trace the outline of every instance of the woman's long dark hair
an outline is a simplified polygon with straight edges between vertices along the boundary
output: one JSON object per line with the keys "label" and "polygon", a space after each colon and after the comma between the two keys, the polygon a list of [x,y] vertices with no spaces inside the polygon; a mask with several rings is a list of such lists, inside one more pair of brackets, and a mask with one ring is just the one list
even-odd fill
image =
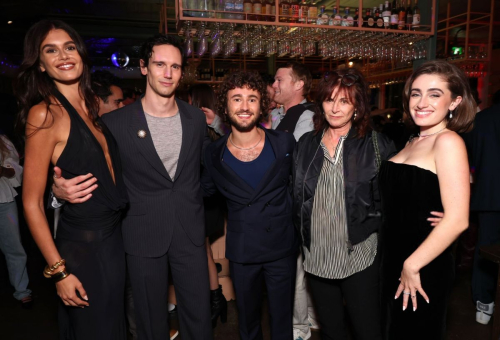
{"label": "woman's long dark hair", "polygon": [[[81,58],[83,66],[83,72],[79,80],[79,88],[81,95],[85,102],[89,117],[95,126],[99,128],[97,121],[98,117],[99,105],[98,101],[91,88],[90,69],[90,64],[86,47],[80,35],[71,27],[62,21],[56,20],[42,20],[33,25],[26,34],[24,42],[24,51],[23,60],[20,66],[19,71],[14,82],[14,92],[18,101],[19,111],[17,119],[17,127],[23,135],[27,119],[30,108],[43,101],[46,105],[47,109],[47,116],[52,113],[49,106],[54,104],[51,100],[57,90],[54,81],[49,77],[47,73],[40,70],[40,50],[41,44],[51,30],[58,29],[64,30],[72,39]],[[36,128],[32,134],[42,128],[46,128],[51,127],[46,125],[47,117],[43,125]]]}
{"label": "woman's long dark hair", "polygon": [[[205,107],[210,109],[216,114],[217,110],[216,103],[216,96],[214,91],[210,85],[206,84],[196,84],[189,89],[189,95],[191,98],[191,104],[196,107],[200,108]],[[211,140],[214,141],[220,137],[213,129],[209,128],[208,130],[208,134]]]}

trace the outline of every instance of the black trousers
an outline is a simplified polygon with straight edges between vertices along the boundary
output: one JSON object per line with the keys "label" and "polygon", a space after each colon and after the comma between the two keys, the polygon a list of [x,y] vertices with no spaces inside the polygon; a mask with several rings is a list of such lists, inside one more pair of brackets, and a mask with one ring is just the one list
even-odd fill
{"label": "black trousers", "polygon": [[177,301],[180,330],[183,340],[209,340],[213,339],[211,322],[210,299],[207,259],[205,245],[198,247],[193,244],[181,226],[174,230],[168,253],[158,258],[150,258],[138,257],[127,254],[127,261],[134,302],[138,340],[169,340],[168,313],[168,272],[170,267],[175,288]]}
{"label": "black trousers", "polygon": [[480,247],[485,245],[500,244],[500,212],[478,212],[479,227],[478,238],[475,250],[472,279],[473,302],[480,301],[487,304],[493,302],[495,298],[495,292],[497,281],[497,277],[498,269],[497,264],[483,258],[479,254]]}
{"label": "black trousers", "polygon": [[325,279],[311,274],[307,274],[307,279],[320,326],[321,340],[349,340],[344,314],[344,301],[350,318],[355,340],[377,340],[382,339],[381,333],[380,316],[379,281],[379,256],[377,256],[373,264],[364,270],[344,279]]}
{"label": "black trousers", "polygon": [[235,291],[238,313],[239,331],[241,340],[263,340],[261,324],[262,291],[264,282],[266,286],[270,318],[271,340],[289,340],[293,338],[293,304],[297,255],[295,254],[275,261],[255,264],[242,264],[230,262],[230,271]]}

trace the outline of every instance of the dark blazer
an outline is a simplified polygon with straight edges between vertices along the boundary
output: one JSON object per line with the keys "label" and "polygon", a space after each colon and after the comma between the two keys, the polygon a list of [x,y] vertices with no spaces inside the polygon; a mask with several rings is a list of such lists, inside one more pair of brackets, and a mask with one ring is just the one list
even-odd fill
{"label": "dark blazer", "polygon": [[[182,144],[174,181],[172,181],[155,149],[140,100],[132,104],[102,116],[102,119],[112,133],[118,144],[123,168],[123,176],[130,202],[122,223],[122,227],[125,250],[128,254],[144,257],[158,257],[164,255],[168,250],[174,227],[182,227],[192,242],[198,246],[204,245],[205,231],[202,193],[200,187],[200,162],[204,143],[208,144],[206,118],[200,110],[180,100],[176,99],[180,114],[182,127]],[[141,129],[147,133],[144,138],[140,138],[138,133]]]}
{"label": "dark blazer", "polygon": [[500,211],[500,116],[500,103],[478,113],[475,119],[473,130],[463,136],[467,147],[469,158],[470,167],[474,175],[474,182],[471,193],[471,210],[476,211]]}
{"label": "dark blazer", "polygon": [[204,163],[205,167],[202,176],[202,187],[208,195],[214,194],[218,189],[226,198],[228,213],[226,244],[226,257],[231,261],[239,263],[257,263],[277,260],[293,254],[298,248],[298,242],[292,220],[292,202],[290,188],[290,178],[295,140],[292,134],[279,131],[264,130],[274,152],[276,158],[255,190],[238,176],[228,165],[224,163],[223,154],[229,134],[223,137],[208,146],[204,154]]}

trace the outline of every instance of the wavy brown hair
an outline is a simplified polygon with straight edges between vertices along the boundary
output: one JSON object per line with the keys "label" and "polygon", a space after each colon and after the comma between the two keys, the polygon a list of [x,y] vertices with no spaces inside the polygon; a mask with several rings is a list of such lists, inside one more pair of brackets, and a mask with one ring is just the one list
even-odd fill
{"label": "wavy brown hair", "polygon": [[463,72],[456,66],[445,61],[439,60],[434,60],[422,64],[408,79],[405,85],[403,95],[403,106],[405,114],[411,119],[409,103],[410,99],[413,82],[420,76],[426,74],[430,75],[435,74],[442,78],[447,84],[448,90],[451,92],[451,96],[453,100],[460,96],[462,97],[462,100],[455,109],[451,120],[446,114],[445,119],[447,123],[446,128],[459,133],[469,132],[472,128],[477,108],[477,104],[474,98],[467,78]]}
{"label": "wavy brown hair", "polygon": [[[364,137],[369,130],[370,109],[368,91],[368,85],[364,77],[361,72],[353,68],[326,72],[322,78],[318,85],[315,99],[316,107],[313,118],[315,133],[322,131],[329,127],[328,122],[325,117],[322,103],[331,98],[333,91],[338,88],[337,95],[344,92],[349,100],[355,108],[357,117],[353,118],[352,125],[356,130],[358,138]],[[347,74],[352,82],[347,82],[342,80]]]}
{"label": "wavy brown hair", "polygon": [[89,117],[96,128],[100,128],[97,122],[99,107],[99,103],[97,98],[91,88],[90,64],[86,47],[81,37],[74,29],[64,22],[59,20],[42,20],[33,25],[28,31],[24,40],[24,52],[23,59],[18,72],[14,81],[14,92],[17,98],[19,109],[16,126],[20,133],[24,134],[28,114],[31,107],[43,101],[46,105],[48,113],[42,126],[36,128],[31,135],[35,133],[40,129],[48,128],[52,125],[46,125],[48,116],[52,114],[50,106],[56,104],[52,101],[57,89],[54,82],[47,73],[40,70],[40,48],[42,43],[50,31],[56,29],[64,30],[72,39],[81,58],[83,66],[83,72],[79,80],[79,87],[80,93],[85,102]]}
{"label": "wavy brown hair", "polygon": [[228,101],[227,96],[228,91],[238,88],[246,87],[252,90],[258,91],[261,97],[260,102],[261,113],[259,121],[256,123],[267,120],[268,116],[268,109],[270,102],[267,92],[267,84],[257,72],[249,71],[241,71],[229,75],[221,85],[218,95],[217,106],[217,113],[223,120],[225,124],[230,124],[226,114]]}

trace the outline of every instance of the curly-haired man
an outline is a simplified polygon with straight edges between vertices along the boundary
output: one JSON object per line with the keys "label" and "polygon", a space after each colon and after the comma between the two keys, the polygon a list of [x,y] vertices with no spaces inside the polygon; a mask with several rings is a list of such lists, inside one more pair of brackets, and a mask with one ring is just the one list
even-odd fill
{"label": "curly-haired man", "polygon": [[293,300],[298,242],[292,222],[292,204],[289,187],[293,153],[295,142],[293,135],[282,131],[264,130],[257,124],[267,116],[269,100],[266,90],[266,84],[258,74],[249,72],[240,72],[231,75],[224,81],[219,92],[218,113],[231,127],[232,132],[208,146],[204,154],[204,171],[202,175],[202,187],[206,193],[213,194],[218,191],[227,198],[228,214],[226,249],[226,257],[230,262],[230,271],[235,290],[238,310],[240,335],[242,340],[262,339],[261,319],[262,283],[266,284],[271,326],[271,338],[275,340],[288,340],[292,338],[292,324]]}

